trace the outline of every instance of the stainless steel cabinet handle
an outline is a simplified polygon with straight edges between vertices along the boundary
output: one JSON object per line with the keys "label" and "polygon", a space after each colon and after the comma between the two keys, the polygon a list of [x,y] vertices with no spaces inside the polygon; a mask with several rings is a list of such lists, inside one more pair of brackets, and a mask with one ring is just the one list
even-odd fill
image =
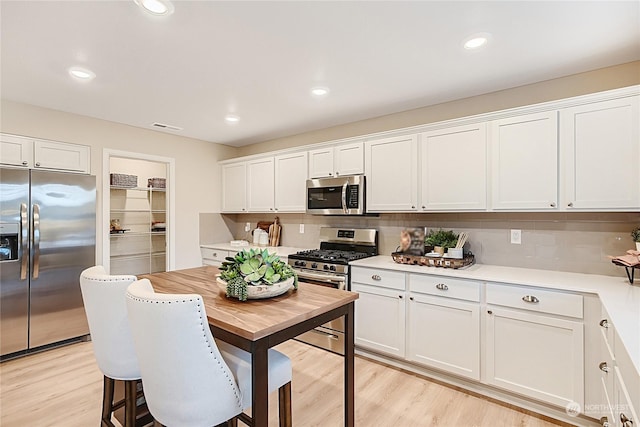
{"label": "stainless steel cabinet handle", "polygon": [[608,320],[606,319],[602,319],[599,323],[600,326],[606,329],[609,327],[608,322]]}
{"label": "stainless steel cabinet handle", "polygon": [[40,208],[38,204],[34,204],[32,210],[33,210],[32,215],[33,226],[32,231],[32,239],[34,250],[33,270],[32,275],[33,280],[39,278],[39,269],[40,247]]}
{"label": "stainless steel cabinet handle", "polygon": [[21,229],[21,243],[18,256],[21,260],[21,265],[20,280],[26,280],[27,276],[27,261],[29,257],[27,256],[28,246],[28,212],[26,203],[21,203],[20,207]]}
{"label": "stainless steel cabinet handle", "polygon": [[527,295],[523,297],[522,296],[522,300],[525,302],[530,303],[538,303],[539,301],[540,300],[536,297],[531,295]]}
{"label": "stainless steel cabinet handle", "polygon": [[448,290],[448,286],[446,284],[440,283],[436,285],[436,289],[440,290],[444,290],[444,291]]}
{"label": "stainless steel cabinet handle", "polygon": [[624,413],[621,413],[620,416],[620,420],[622,424],[622,427],[633,427],[633,421],[627,417]]}
{"label": "stainless steel cabinet handle", "polygon": [[569,207],[573,207],[573,202],[570,202],[566,205]]}
{"label": "stainless steel cabinet handle", "polygon": [[609,372],[609,369],[606,362],[601,362],[599,365],[599,369],[604,372],[607,373]]}
{"label": "stainless steel cabinet handle", "polygon": [[379,281],[381,280],[381,276],[377,275],[373,275],[370,277],[374,280]]}

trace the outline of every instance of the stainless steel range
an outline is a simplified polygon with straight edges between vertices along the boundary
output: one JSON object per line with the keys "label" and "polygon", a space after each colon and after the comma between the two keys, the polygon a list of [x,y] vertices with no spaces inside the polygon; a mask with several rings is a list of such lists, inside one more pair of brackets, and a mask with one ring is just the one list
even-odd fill
{"label": "stainless steel range", "polygon": [[[320,231],[320,248],[298,252],[288,256],[288,262],[295,270],[302,281],[313,284],[343,289],[350,290],[350,262],[355,260],[378,255],[377,229],[355,229],[322,227]],[[297,340],[317,346],[339,354],[344,354],[344,317],[325,324],[315,329],[298,336]]]}

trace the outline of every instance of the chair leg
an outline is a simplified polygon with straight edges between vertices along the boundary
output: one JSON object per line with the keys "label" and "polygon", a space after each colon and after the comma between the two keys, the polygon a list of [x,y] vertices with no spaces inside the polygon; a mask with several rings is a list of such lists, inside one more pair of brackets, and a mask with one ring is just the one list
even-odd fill
{"label": "chair leg", "polygon": [[137,408],[136,402],[137,398],[137,380],[128,380],[124,381],[125,389],[125,410],[124,427],[135,427],[136,422]]}
{"label": "chair leg", "polygon": [[238,421],[237,417],[234,417],[226,422],[227,427],[237,427],[238,425]]}
{"label": "chair leg", "polygon": [[115,427],[111,420],[113,409],[113,400],[114,394],[115,380],[106,376],[103,376],[103,397],[102,408],[101,427]]}
{"label": "chair leg", "polygon": [[279,388],[278,392],[279,410],[279,427],[292,427],[292,419],[291,396],[291,382],[288,382]]}

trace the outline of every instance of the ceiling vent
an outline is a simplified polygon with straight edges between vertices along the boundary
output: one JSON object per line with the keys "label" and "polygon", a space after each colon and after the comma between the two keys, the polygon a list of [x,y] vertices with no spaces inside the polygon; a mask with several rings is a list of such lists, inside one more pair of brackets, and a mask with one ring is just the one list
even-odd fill
{"label": "ceiling vent", "polygon": [[152,127],[169,130],[180,131],[184,130],[183,129],[183,128],[171,125],[155,122],[152,125]]}

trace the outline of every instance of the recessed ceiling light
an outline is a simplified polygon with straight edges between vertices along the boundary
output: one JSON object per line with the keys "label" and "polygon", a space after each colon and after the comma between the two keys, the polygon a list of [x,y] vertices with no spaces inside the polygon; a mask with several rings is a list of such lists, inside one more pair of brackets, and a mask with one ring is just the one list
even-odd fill
{"label": "recessed ceiling light", "polygon": [[162,16],[169,15],[174,12],[174,7],[170,0],[134,0],[135,3],[142,8],[146,12],[150,13],[154,15],[160,15]]}
{"label": "recessed ceiling light", "polygon": [[490,34],[486,33],[479,33],[473,35],[469,37],[464,41],[463,45],[465,49],[470,50],[481,48],[487,44],[490,38]]}
{"label": "recessed ceiling light", "polygon": [[229,115],[225,116],[225,121],[229,124],[236,124],[239,122],[240,118],[238,116],[231,114],[227,114]]}
{"label": "recessed ceiling light", "polygon": [[91,80],[95,77],[95,73],[94,73],[90,70],[84,68],[78,67],[71,67],[68,71],[71,76],[79,80],[83,81],[87,81]]}
{"label": "recessed ceiling light", "polygon": [[326,87],[318,86],[312,88],[311,91],[312,96],[320,98],[323,97],[327,96],[329,93],[329,89]]}

